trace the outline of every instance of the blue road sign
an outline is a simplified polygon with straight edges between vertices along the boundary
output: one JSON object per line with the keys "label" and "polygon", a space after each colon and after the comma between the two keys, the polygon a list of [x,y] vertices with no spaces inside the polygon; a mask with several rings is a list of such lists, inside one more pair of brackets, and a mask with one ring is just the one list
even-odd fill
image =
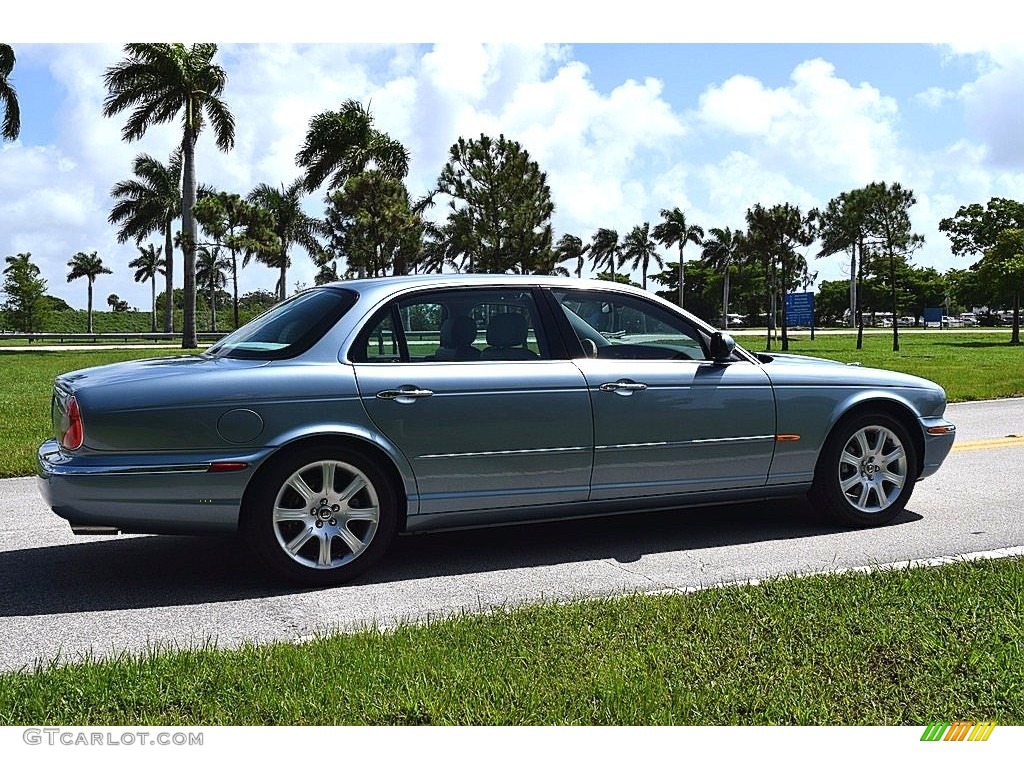
{"label": "blue road sign", "polygon": [[814,323],[814,292],[804,292],[800,293],[786,293],[786,313],[788,326],[802,326],[811,327]]}

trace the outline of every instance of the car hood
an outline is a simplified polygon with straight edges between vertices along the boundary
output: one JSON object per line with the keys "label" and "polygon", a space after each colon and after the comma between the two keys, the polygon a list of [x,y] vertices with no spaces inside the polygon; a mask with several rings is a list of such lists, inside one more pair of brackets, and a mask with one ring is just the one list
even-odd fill
{"label": "car hood", "polygon": [[937,384],[927,379],[913,375],[885,369],[869,367],[800,355],[780,354],[771,354],[772,361],[764,364],[764,369],[775,386],[843,386],[931,390],[945,399],[944,390]]}
{"label": "car hood", "polygon": [[225,358],[211,358],[192,355],[175,357],[166,357],[129,361],[82,369],[60,375],[57,379],[57,386],[72,392],[84,387],[90,388],[132,382],[150,381],[176,376],[201,374],[214,371],[224,371],[260,367],[266,365],[265,361],[244,360]]}

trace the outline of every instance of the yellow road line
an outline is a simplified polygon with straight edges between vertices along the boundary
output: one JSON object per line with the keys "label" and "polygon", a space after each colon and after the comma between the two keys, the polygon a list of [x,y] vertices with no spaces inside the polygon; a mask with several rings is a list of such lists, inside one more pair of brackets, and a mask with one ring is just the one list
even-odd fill
{"label": "yellow road line", "polygon": [[1012,435],[1000,438],[992,438],[960,442],[954,444],[952,448],[953,452],[980,450],[994,448],[1024,445],[1024,436]]}

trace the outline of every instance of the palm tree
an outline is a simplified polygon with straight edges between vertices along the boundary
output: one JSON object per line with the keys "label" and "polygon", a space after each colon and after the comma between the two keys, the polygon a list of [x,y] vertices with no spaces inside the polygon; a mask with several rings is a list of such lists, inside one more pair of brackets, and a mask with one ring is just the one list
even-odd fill
{"label": "palm tree", "polygon": [[702,259],[709,266],[723,274],[722,328],[728,329],[730,273],[733,265],[736,261],[742,235],[740,232],[735,232],[728,227],[722,228],[715,227],[708,230],[709,237],[703,243]]}
{"label": "palm tree", "polygon": [[127,109],[133,109],[121,134],[128,142],[142,138],[151,126],[172,121],[180,112],[183,132],[181,145],[183,164],[182,229],[184,246],[184,311],[182,348],[197,348],[195,320],[195,258],[196,224],[192,211],[196,198],[195,147],[198,136],[208,120],[212,126],[218,148],[226,153],[234,145],[234,117],[221,97],[227,80],[226,72],[212,61],[217,51],[216,44],[206,43],[187,46],[180,43],[169,44],[133,43],[125,46],[126,58],[105,72],[104,81],[108,91],[103,107],[104,116],[111,117]]}
{"label": "palm tree", "polygon": [[302,183],[307,193],[313,193],[330,176],[329,189],[341,188],[348,177],[361,173],[372,164],[386,175],[399,181],[408,173],[409,155],[404,146],[384,133],[373,128],[373,116],[359,101],[345,100],[338,111],[327,111],[312,117],[302,149],[296,154],[296,164],[307,169]]}
{"label": "palm tree", "polygon": [[93,300],[93,287],[96,277],[101,274],[112,274],[112,270],[105,267],[95,250],[90,254],[79,252],[68,261],[70,270],[67,276],[67,282],[83,277],[87,278],[88,291],[87,318],[87,333],[93,333],[93,314],[92,310]]}
{"label": "palm tree", "polygon": [[582,270],[585,264],[585,256],[592,246],[591,244],[584,245],[580,238],[571,234],[564,234],[560,239],[555,247],[555,251],[559,254],[559,261],[576,261],[575,274],[578,279],[582,276]]}
{"label": "palm tree", "polygon": [[161,271],[165,278],[164,333],[173,333],[173,221],[181,215],[181,190],[182,156],[180,149],[175,149],[166,165],[147,154],[140,154],[133,160],[133,172],[137,178],[119,182],[111,189],[111,196],[117,201],[108,217],[109,224],[120,224],[117,242],[124,243],[133,238],[137,245],[156,232],[164,234],[164,267]]}
{"label": "palm tree", "polygon": [[196,279],[197,287],[208,291],[211,317],[210,328],[211,332],[217,332],[216,302],[217,291],[223,289],[227,283],[226,272],[232,268],[231,259],[221,255],[221,249],[218,245],[211,248],[197,247]]}
{"label": "palm tree", "polygon": [[20,133],[20,109],[15,88],[10,82],[9,78],[17,60],[12,47],[7,44],[0,44],[0,101],[3,105],[4,117],[0,134],[5,141],[15,141]]}
{"label": "palm tree", "polygon": [[151,313],[151,330],[156,333],[156,273],[165,274],[166,261],[161,257],[162,248],[150,244],[145,248],[138,246],[139,256],[128,263],[129,269],[135,269],[134,282],[140,282],[151,281],[152,304]]}
{"label": "palm tree", "polygon": [[656,251],[656,245],[650,236],[650,227],[649,222],[645,222],[641,225],[635,226],[626,237],[623,244],[623,261],[632,259],[630,267],[633,271],[640,268],[642,273],[642,288],[646,290],[649,267],[651,260],[655,261],[660,268],[664,269],[664,261]]}
{"label": "palm tree", "polygon": [[[308,215],[300,208],[303,194],[303,178],[299,177],[288,186],[277,188],[264,184],[258,185],[248,196],[249,202],[261,207],[269,213],[271,223],[270,227],[279,240],[279,249],[275,252],[261,251],[255,254],[257,259],[268,266],[279,268],[280,274],[276,288],[279,300],[285,299],[287,288],[286,277],[289,264],[288,250],[293,243],[302,246],[316,261],[323,249],[316,236],[323,233],[325,229],[323,222]],[[244,267],[253,254],[249,252],[242,262]]]}
{"label": "palm tree", "polygon": [[664,220],[653,228],[653,238],[667,248],[677,244],[679,251],[679,304],[681,309],[684,304],[684,292],[685,280],[683,250],[687,242],[692,242],[697,245],[701,244],[704,234],[703,229],[696,225],[687,225],[685,213],[675,206],[672,210],[663,209],[659,212]]}
{"label": "palm tree", "polygon": [[601,228],[593,235],[591,246],[591,257],[595,270],[600,272],[603,267],[607,266],[610,272],[611,280],[615,281],[616,262],[621,261],[618,231],[606,228]]}

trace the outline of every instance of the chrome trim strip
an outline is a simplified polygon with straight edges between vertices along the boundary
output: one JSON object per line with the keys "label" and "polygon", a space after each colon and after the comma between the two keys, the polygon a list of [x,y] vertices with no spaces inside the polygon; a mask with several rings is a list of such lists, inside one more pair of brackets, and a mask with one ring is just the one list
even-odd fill
{"label": "chrome trim strip", "polygon": [[583,446],[579,447],[569,447],[491,451],[437,454],[418,455],[417,459],[460,458],[490,456],[497,456],[520,455],[547,453],[558,453],[588,451],[592,450],[589,446]]}
{"label": "chrome trim strip", "polygon": [[157,466],[99,467],[79,466],[70,467],[65,465],[48,463],[44,468],[47,474],[58,475],[71,475],[126,476],[168,474],[207,474],[209,467],[209,463],[203,464]]}
{"label": "chrome trim strip", "polygon": [[678,447],[692,445],[719,443],[749,442],[770,440],[775,442],[775,434],[769,435],[700,439],[681,441],[670,441],[643,443],[636,443],[605,445],[597,445],[595,450],[625,449],[659,447]]}

